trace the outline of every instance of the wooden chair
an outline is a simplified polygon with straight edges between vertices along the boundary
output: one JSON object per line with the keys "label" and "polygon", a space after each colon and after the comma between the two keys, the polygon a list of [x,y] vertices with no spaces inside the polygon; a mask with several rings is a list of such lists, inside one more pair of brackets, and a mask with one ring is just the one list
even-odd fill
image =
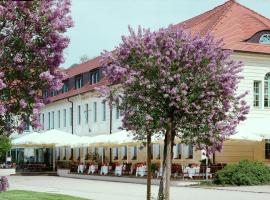
{"label": "wooden chair", "polygon": [[123,175],[130,175],[131,173],[131,168],[132,164],[130,163],[128,164],[124,164],[123,169]]}

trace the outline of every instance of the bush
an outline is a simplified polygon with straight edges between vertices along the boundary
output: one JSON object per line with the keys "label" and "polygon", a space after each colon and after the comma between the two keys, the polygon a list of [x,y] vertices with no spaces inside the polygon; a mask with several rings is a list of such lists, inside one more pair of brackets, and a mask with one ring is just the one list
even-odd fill
{"label": "bush", "polygon": [[9,138],[5,136],[0,136],[0,158],[5,158],[6,154],[6,152],[8,152],[11,148],[11,142]]}
{"label": "bush", "polygon": [[241,161],[237,164],[232,164],[228,165],[221,170],[217,172],[214,181],[215,184],[228,185],[254,185],[265,184],[270,183],[270,168],[262,163],[258,162],[244,160],[242,161]]}

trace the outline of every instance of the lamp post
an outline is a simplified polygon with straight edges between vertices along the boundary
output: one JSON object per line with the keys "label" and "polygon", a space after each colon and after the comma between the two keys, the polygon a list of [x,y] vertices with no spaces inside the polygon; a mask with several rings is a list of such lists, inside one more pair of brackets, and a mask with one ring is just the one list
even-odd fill
{"label": "lamp post", "polygon": [[[110,126],[109,130],[110,136],[112,133],[112,105],[109,106],[110,110],[110,114],[109,125]],[[110,156],[109,154],[110,165],[112,162],[112,150],[110,146]]]}

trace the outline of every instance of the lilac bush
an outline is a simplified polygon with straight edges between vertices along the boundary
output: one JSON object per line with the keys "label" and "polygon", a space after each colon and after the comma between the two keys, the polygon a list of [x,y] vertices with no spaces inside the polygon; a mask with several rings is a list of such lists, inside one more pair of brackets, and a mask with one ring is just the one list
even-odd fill
{"label": "lilac bush", "polygon": [[25,125],[30,122],[36,128],[40,127],[39,120],[39,112],[44,103],[41,91],[48,87],[51,90],[57,90],[61,89],[64,75],[57,67],[63,62],[63,50],[68,46],[69,40],[63,33],[73,24],[70,14],[70,0],[64,0],[40,1],[37,0],[31,1],[10,1],[4,0],[0,2],[0,43],[1,47],[0,52],[0,91],[1,95],[0,102],[0,120],[1,134],[8,134],[15,129],[22,131]]}
{"label": "lilac bush", "polygon": [[196,145],[197,149],[206,149],[210,152],[221,150],[222,144],[228,136],[235,134],[235,130],[240,121],[244,121],[249,109],[244,98],[246,94],[237,95],[237,86],[241,79],[240,73],[242,69],[242,63],[234,61],[230,58],[231,52],[223,49],[222,41],[215,41],[211,35],[204,36],[192,35],[174,27],[170,27],[153,32],[139,28],[138,33],[130,28],[130,35],[122,38],[122,43],[112,52],[104,52],[104,70],[110,85],[121,84],[121,92],[117,93],[120,99],[123,118],[123,128],[132,131],[140,137],[148,132],[141,131],[150,128],[154,134],[164,135],[164,150],[163,175],[161,181],[159,199],[169,199],[169,188],[172,144],[176,136],[184,143]]}
{"label": "lilac bush", "polygon": [[0,179],[0,192],[4,192],[8,190],[9,186],[9,184],[8,180],[6,176],[2,176]]}

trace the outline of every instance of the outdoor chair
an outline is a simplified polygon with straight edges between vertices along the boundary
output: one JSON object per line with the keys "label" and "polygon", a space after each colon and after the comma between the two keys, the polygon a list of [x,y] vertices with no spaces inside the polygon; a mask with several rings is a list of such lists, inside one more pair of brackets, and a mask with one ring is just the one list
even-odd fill
{"label": "outdoor chair", "polygon": [[181,176],[182,177],[183,176],[182,167],[180,164],[172,164],[171,173],[173,177]]}
{"label": "outdoor chair", "polygon": [[123,175],[130,175],[131,173],[131,168],[132,164],[124,164],[123,167]]}
{"label": "outdoor chair", "polygon": [[111,163],[111,166],[109,166],[109,174],[112,174],[110,175],[114,174],[116,165],[116,163]]}

